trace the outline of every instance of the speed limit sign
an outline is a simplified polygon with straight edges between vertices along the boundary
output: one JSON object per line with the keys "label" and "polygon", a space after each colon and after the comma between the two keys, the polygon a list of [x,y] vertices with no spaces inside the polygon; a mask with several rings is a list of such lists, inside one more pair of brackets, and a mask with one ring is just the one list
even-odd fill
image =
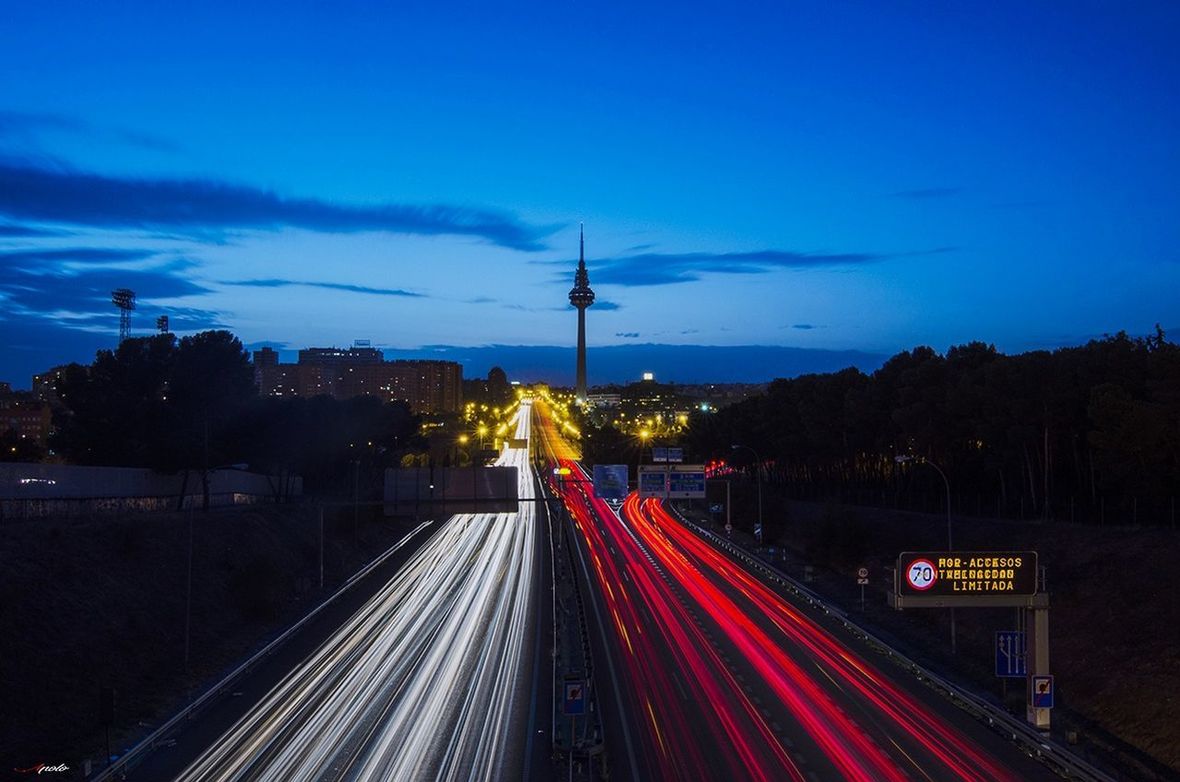
{"label": "speed limit sign", "polygon": [[933,586],[938,577],[937,568],[930,559],[916,559],[910,563],[905,572],[905,577],[909,586],[915,590],[924,591]]}

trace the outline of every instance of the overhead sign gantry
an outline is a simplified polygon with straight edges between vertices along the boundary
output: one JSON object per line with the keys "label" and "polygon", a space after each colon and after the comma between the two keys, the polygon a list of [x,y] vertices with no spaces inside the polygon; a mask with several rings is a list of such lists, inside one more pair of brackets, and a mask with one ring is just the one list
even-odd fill
{"label": "overhead sign gantry", "polygon": [[1023,654],[1028,696],[1028,721],[1042,731],[1049,731],[1052,699],[1036,689],[1051,691],[1049,668],[1048,621],[1049,596],[1041,588],[1040,568],[1037,553],[1030,551],[956,551],[952,552],[904,552],[899,555],[892,590],[888,595],[889,605],[895,609],[1013,607],[1025,609],[1025,631],[1008,631],[1021,635],[1028,642]]}

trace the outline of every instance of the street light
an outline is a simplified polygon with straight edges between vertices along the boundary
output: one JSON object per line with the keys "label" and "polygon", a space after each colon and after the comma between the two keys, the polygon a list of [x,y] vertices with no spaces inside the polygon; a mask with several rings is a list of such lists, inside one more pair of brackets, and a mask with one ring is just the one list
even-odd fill
{"label": "street light", "polygon": [[756,542],[760,545],[762,541],[764,528],[763,523],[762,485],[761,482],[761,459],[758,453],[750,446],[739,444],[732,444],[731,450],[745,449],[751,452],[755,459],[756,475],[758,494],[758,525],[756,531]]}
{"label": "street light", "polygon": [[636,491],[639,492],[639,479],[638,475],[642,461],[642,457],[647,441],[651,435],[647,429],[641,429],[638,434],[640,441],[636,464],[637,465],[636,474]]}
{"label": "street light", "polygon": [[[951,493],[949,481],[944,471],[936,464],[927,458],[908,455],[895,455],[894,460],[899,465],[911,462],[925,464],[935,469],[943,480],[946,492],[947,546],[948,551],[953,551],[953,543],[951,509]],[[950,621],[951,643],[952,654],[957,654],[957,648],[955,610],[951,607]]]}
{"label": "street light", "polygon": [[951,493],[949,481],[944,471],[935,463],[924,457],[916,457],[908,455],[898,455],[893,458],[897,464],[904,464],[910,462],[914,462],[928,465],[937,471],[941,477],[944,483],[946,492],[946,507],[948,551],[953,551],[953,542],[951,512]]}

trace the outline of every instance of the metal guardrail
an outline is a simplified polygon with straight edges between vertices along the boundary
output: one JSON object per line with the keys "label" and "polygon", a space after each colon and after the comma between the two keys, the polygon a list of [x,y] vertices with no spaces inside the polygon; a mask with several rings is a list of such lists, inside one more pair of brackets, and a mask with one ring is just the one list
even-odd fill
{"label": "metal guardrail", "polygon": [[361,579],[382,564],[421,531],[432,524],[432,519],[420,523],[404,537],[381,555],[349,578],[331,595],[298,621],[223,678],[195,700],[142,740],[108,767],[97,773],[92,779],[96,782],[115,778],[116,774],[132,769],[170,733],[178,726],[227,690],[240,677],[277,649],[294,634],[336,600]]}
{"label": "metal guardrail", "polygon": [[910,659],[851,619],[846,611],[831,603],[794,578],[756,556],[746,548],[687,519],[676,508],[671,508],[681,522],[717,547],[729,553],[827,614],[836,616],[845,628],[879,651],[893,658],[918,679],[939,692],[950,701],[1017,745],[1027,754],[1048,766],[1064,778],[1092,782],[1116,782],[1115,778],[1075,755],[1066,748],[1040,734],[1036,729],[976,695],[958,686]]}

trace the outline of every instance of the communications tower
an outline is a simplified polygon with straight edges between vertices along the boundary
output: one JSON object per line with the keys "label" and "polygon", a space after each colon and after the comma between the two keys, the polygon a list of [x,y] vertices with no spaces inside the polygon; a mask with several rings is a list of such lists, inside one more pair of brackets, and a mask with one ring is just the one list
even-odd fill
{"label": "communications tower", "polygon": [[589,284],[588,274],[584,259],[584,230],[580,225],[580,256],[575,278],[575,283],[569,294],[569,301],[578,311],[578,324],[576,382],[575,396],[578,403],[584,403],[587,398],[585,310],[594,303],[595,295]]}

